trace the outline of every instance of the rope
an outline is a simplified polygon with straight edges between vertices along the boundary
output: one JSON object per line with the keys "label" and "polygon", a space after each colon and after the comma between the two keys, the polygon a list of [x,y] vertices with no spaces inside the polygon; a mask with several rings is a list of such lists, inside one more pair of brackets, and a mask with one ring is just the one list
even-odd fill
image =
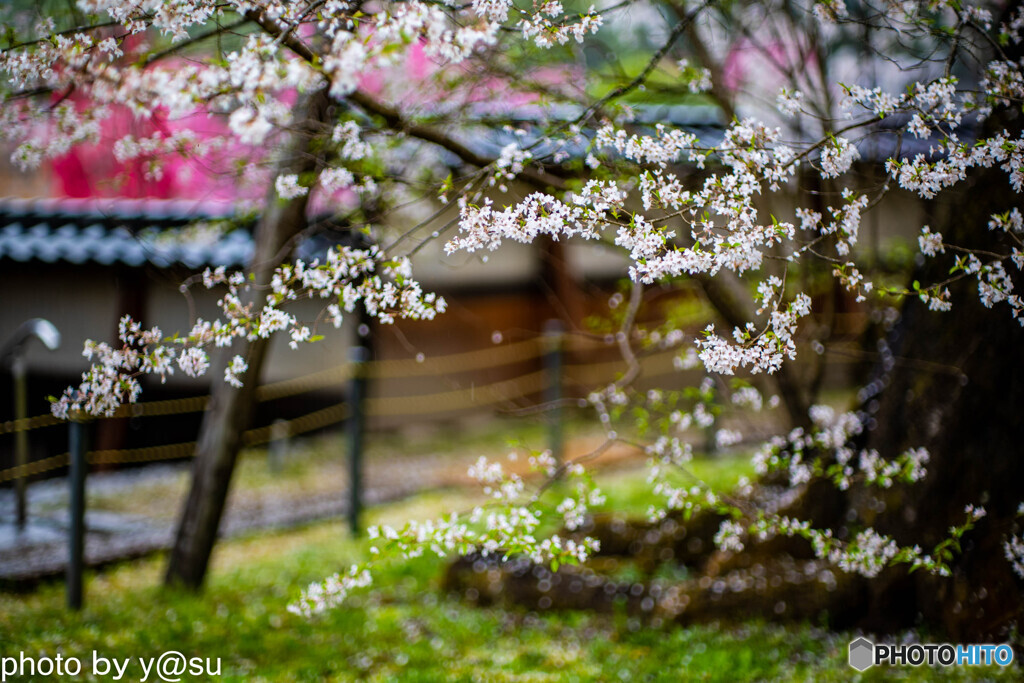
{"label": "rope", "polygon": [[[340,403],[288,421],[283,424],[287,429],[283,430],[281,423],[245,431],[242,440],[244,445],[249,446],[260,445],[274,440],[273,431],[280,430],[289,437],[315,430],[328,425],[342,421],[349,415],[346,404]],[[194,456],[196,441],[132,449],[88,451],[87,458],[88,464],[115,464],[134,463],[190,457]],[[0,483],[19,477],[28,476],[67,466],[70,460],[70,453],[62,453],[45,459],[0,471]]]}
{"label": "rope", "polygon": [[205,410],[210,396],[206,395],[179,399],[173,399],[121,405],[115,413],[115,417],[160,416],[197,412]]}
{"label": "rope", "polygon": [[507,345],[436,357],[422,361],[415,359],[372,361],[367,364],[367,378],[389,378],[458,373],[501,366],[536,358],[543,353],[542,338],[536,337],[531,339]]}
{"label": "rope", "polygon": [[[367,398],[365,404],[366,415],[372,417],[396,417],[448,412],[491,406],[515,400],[542,391],[546,383],[547,371],[541,370],[523,376],[482,385],[424,395]],[[368,377],[379,378],[406,377],[465,372],[515,363],[535,358],[544,352],[543,336],[499,347],[437,357],[426,362],[410,359],[368,362],[364,369]],[[346,403],[339,403],[286,422],[248,430],[241,435],[244,446],[260,445],[273,441],[277,434],[297,435],[343,421],[349,413]],[[343,382],[353,376],[352,364],[344,364],[296,378],[268,384],[258,388],[256,394],[259,401],[275,400]],[[133,449],[90,451],[87,460],[92,464],[117,464],[181,458],[194,455],[196,441]],[[208,395],[120,406],[115,417],[172,415],[204,410],[208,404]],[[602,382],[625,370],[625,362],[620,360],[599,363],[566,365],[566,378],[584,385]],[[0,483],[64,467],[69,463],[69,453],[57,455],[0,471]],[[31,430],[64,422],[49,414],[0,423],[0,434]],[[645,373],[656,375],[674,372],[676,351],[667,351],[641,359]]]}
{"label": "rope", "polygon": [[[376,378],[407,377],[464,372],[519,362],[539,356],[543,350],[538,337],[522,342],[491,348],[436,357],[424,362],[412,359],[373,361],[367,363],[367,377]],[[352,377],[351,365],[347,363],[298,377],[267,384],[256,389],[257,400],[263,402],[297,395],[346,381]],[[113,417],[162,416],[204,411],[208,405],[209,395],[122,405],[118,408]],[[47,414],[0,423],[0,435],[31,430],[64,422]]]}
{"label": "rope", "polygon": [[[368,397],[364,406],[368,417],[398,417],[452,412],[502,403],[542,391],[546,385],[547,371],[542,370],[515,378],[477,386],[412,396]],[[503,347],[439,356],[427,364],[411,359],[368,362],[366,369],[368,376],[377,378],[422,376],[444,372],[458,373],[504,365],[538,356],[543,350],[541,337]],[[242,442],[247,446],[260,445],[286,435],[293,436],[341,422],[349,416],[348,404],[341,402],[286,422],[251,429],[243,433]],[[133,463],[184,458],[195,456],[196,440],[124,450],[92,451],[87,454],[88,463],[98,465]],[[347,364],[301,377],[265,385],[257,389],[257,398],[262,401],[293,395],[347,380],[352,377],[352,366]],[[205,410],[209,395],[124,405],[118,410],[117,417],[172,415]],[[611,360],[595,364],[567,365],[564,370],[567,380],[587,385],[610,381],[616,373],[623,373],[627,368],[625,360]],[[68,466],[70,455],[63,453],[52,457],[0,471],[0,483],[16,478],[29,476]],[[678,349],[656,353],[639,359],[645,375],[652,376],[674,373]],[[9,421],[0,425],[0,434],[52,425],[63,422],[47,415],[21,420]]]}
{"label": "rope", "polygon": [[[423,395],[367,398],[365,405],[366,415],[372,417],[396,417],[448,412],[490,406],[518,399],[540,391],[545,387],[547,372],[542,370],[511,379],[454,390]],[[295,436],[343,421],[349,414],[348,405],[342,402],[291,420],[245,431],[241,439],[245,446],[261,445],[275,440],[275,432]],[[90,464],[120,464],[182,458],[194,455],[195,441],[132,449],[90,451],[87,456]],[[606,381],[626,368],[624,361],[610,361],[601,363],[569,365],[565,367],[567,378],[585,385]],[[321,377],[317,385],[324,386],[332,382],[331,373],[340,380],[351,376],[351,366],[339,366],[311,375],[261,387],[263,401],[285,395],[301,382],[308,387],[311,377]],[[70,454],[62,454],[0,471],[0,483],[16,478],[33,475],[67,466]],[[122,406],[136,415],[161,415],[174,414],[174,409],[183,405],[206,405],[207,396]],[[641,359],[644,372],[653,376],[674,372],[676,351],[666,351]],[[384,361],[396,368],[407,361]],[[477,363],[485,356],[481,354],[474,357]],[[518,344],[520,354],[527,348]],[[472,354],[457,354],[464,358]]]}
{"label": "rope", "polygon": [[366,399],[366,415],[374,417],[416,415],[454,411],[472,407],[482,407],[510,401],[540,391],[545,385],[546,371],[538,371],[517,378],[451,391],[425,395],[392,397],[374,397]]}
{"label": "rope", "polygon": [[69,453],[64,453],[59,455],[49,457],[44,459],[13,467],[6,470],[0,471],[0,483],[17,478],[30,476],[40,473],[66,466],[69,461]]}
{"label": "rope", "polygon": [[[565,367],[567,378],[580,384],[591,385],[611,381],[617,373],[625,372],[628,366],[624,360],[618,360],[589,364],[572,364]],[[644,373],[650,376],[656,376],[677,371],[675,360],[679,354],[679,350],[670,350],[640,358],[639,361]]]}
{"label": "rope", "polygon": [[0,434],[13,433],[22,431],[26,431],[63,422],[49,414],[38,415],[38,416],[6,421],[0,424]]}
{"label": "rope", "polygon": [[134,449],[89,451],[87,455],[87,463],[92,464],[115,464],[132,463],[188,457],[194,455],[194,448],[197,442],[192,442],[172,444]]}
{"label": "rope", "polygon": [[352,377],[351,364],[337,366],[305,376],[276,382],[258,387],[256,391],[257,400],[261,402],[274,400],[308,392],[348,380]]}
{"label": "rope", "polygon": [[243,434],[243,444],[247,446],[261,445],[275,440],[273,434],[277,430],[283,431],[286,436],[293,436],[315,430],[328,425],[343,421],[349,414],[347,403],[339,403],[292,420],[250,430]]}

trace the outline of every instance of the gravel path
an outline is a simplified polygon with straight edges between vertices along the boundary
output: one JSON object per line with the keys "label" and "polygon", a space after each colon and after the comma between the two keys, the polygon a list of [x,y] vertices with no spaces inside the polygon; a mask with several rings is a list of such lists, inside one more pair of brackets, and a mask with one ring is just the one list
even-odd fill
{"label": "gravel path", "polygon": [[[187,485],[189,463],[170,465],[157,465],[131,471],[91,473],[87,479],[87,501],[114,502],[155,492],[153,503],[145,514],[97,509],[86,510],[85,562],[92,567],[168,549],[173,541],[177,512]],[[21,531],[15,526],[15,503],[13,489],[0,490],[0,582],[19,583],[62,574],[66,569],[69,520],[67,508],[67,479],[61,478],[32,484],[29,489],[29,524]],[[296,489],[295,485],[267,486],[232,491],[221,530],[221,537],[231,537],[257,530],[283,529],[348,514],[347,482],[339,467],[325,467],[323,481],[337,485],[330,490]],[[364,504],[374,505],[397,500],[423,490],[451,484],[451,458],[443,468],[434,456],[368,465]]]}

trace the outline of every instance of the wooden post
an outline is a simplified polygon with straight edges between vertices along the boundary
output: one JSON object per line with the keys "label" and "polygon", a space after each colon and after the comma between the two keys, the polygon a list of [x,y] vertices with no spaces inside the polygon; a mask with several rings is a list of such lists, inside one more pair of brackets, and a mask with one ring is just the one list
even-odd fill
{"label": "wooden post", "polygon": [[83,602],[83,586],[85,519],[85,483],[87,464],[86,459],[89,423],[76,419],[69,422],[69,444],[70,466],[69,483],[70,487],[69,506],[70,525],[69,532],[69,555],[67,567],[67,606],[73,610],[81,610]]}
{"label": "wooden post", "polygon": [[27,474],[25,470],[28,463],[28,434],[26,422],[27,416],[27,385],[25,361],[20,352],[16,352],[11,367],[14,383],[15,422],[16,426],[15,439],[15,463],[19,471],[15,479],[16,495],[16,521],[18,529],[23,529],[27,521]]}
{"label": "wooden post", "polygon": [[549,447],[558,467],[562,466],[564,454],[563,413],[561,403],[563,396],[564,328],[560,320],[552,319],[544,324],[544,337],[545,347],[544,364],[547,377],[547,384],[545,394],[545,401],[548,405],[546,416],[548,425]]}

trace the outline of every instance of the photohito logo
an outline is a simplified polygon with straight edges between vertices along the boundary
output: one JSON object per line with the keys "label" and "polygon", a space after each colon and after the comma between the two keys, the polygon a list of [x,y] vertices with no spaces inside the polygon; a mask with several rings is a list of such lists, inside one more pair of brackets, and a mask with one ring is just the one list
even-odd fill
{"label": "photohito logo", "polygon": [[874,644],[861,636],[849,644],[849,665],[859,671],[863,671],[872,666],[874,662]]}
{"label": "photohito logo", "polygon": [[1012,647],[1007,644],[980,644],[956,645],[948,643],[936,644],[876,644],[862,636],[849,643],[848,660],[850,666],[858,671],[864,671],[872,666],[884,664],[905,666],[936,665],[945,667],[954,666],[980,666],[997,665],[1003,667],[1007,666],[1013,662],[1014,654]]}

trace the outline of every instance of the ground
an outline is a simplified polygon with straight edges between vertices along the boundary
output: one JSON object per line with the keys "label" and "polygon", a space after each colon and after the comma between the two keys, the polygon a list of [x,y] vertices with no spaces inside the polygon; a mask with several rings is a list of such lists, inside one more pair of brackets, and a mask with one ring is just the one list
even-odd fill
{"label": "ground", "polygon": [[[77,615],[64,609],[63,586],[57,581],[23,593],[0,593],[0,656],[73,655],[88,663],[78,680],[113,680],[105,676],[87,676],[93,651],[105,657],[156,657],[167,650],[178,650],[190,657],[221,659],[221,676],[185,677],[181,680],[262,681],[408,680],[413,681],[816,680],[1016,680],[1020,670],[1001,671],[993,667],[955,671],[953,675],[926,668],[871,669],[858,676],[846,665],[847,645],[857,634],[830,632],[812,624],[775,625],[756,622],[682,627],[672,624],[653,625],[617,612],[610,615],[475,607],[440,589],[447,559],[429,558],[391,564],[379,574],[374,589],[355,597],[350,604],[310,621],[285,611],[304,585],[366,556],[367,541],[351,539],[338,519],[284,531],[257,532],[219,544],[205,593],[199,596],[158,588],[165,560],[159,556],[118,565],[88,576],[85,611]],[[474,498],[466,489],[450,486],[370,509],[368,522],[397,523],[473,506]],[[615,505],[623,504],[637,511],[644,503],[641,471],[622,462],[601,475]],[[700,476],[726,487],[745,470],[741,456],[697,462]],[[907,633],[906,638],[934,641],[925,633]],[[24,677],[10,680],[60,680],[52,677]]]}

